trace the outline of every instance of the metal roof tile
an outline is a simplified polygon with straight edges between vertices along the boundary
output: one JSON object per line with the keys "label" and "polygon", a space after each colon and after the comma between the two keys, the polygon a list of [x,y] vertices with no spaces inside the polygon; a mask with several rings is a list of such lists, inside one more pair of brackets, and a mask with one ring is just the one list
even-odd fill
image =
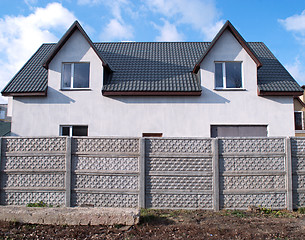
{"label": "metal roof tile", "polygon": [[[199,79],[192,71],[196,63],[207,49],[210,44],[209,42],[173,42],[169,43],[161,42],[132,42],[130,43],[94,43],[96,48],[107,62],[111,65],[112,72],[110,78],[104,80],[103,91],[123,92],[134,91],[149,91],[164,92],[168,91],[179,92],[186,92],[201,91],[201,85]],[[303,91],[297,83],[263,43],[259,42],[249,42],[248,45],[254,52],[262,63],[262,67],[257,70],[258,78],[257,82],[259,90],[263,91],[288,92]],[[54,48],[56,44],[43,44],[17,74],[13,78],[2,91],[3,94],[15,93],[44,92],[47,88],[47,70],[43,68],[42,64],[44,59]]]}

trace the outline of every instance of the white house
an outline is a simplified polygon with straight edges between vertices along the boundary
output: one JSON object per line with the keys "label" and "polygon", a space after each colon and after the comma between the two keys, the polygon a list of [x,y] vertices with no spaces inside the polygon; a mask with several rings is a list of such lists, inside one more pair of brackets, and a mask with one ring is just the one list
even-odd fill
{"label": "white house", "polygon": [[303,90],[262,42],[246,42],[228,20],[212,42],[137,42],[93,43],[84,31],[78,22],[74,23],[57,44],[43,44],[38,50],[2,91],[2,96],[12,96],[12,134],[19,136],[56,136],[60,135],[119,136],[207,137],[216,136],[294,136],[294,115],[293,96],[302,94]]}

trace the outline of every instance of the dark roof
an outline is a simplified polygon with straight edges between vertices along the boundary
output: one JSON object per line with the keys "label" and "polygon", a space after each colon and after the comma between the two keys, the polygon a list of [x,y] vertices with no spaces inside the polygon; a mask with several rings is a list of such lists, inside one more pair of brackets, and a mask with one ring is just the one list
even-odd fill
{"label": "dark roof", "polygon": [[[177,95],[181,94],[190,95],[200,95],[201,91],[201,83],[198,75],[192,72],[195,65],[205,53],[211,43],[206,42],[121,42],[119,43],[93,43],[97,50],[111,67],[111,72],[109,69],[105,71],[103,90],[104,95],[122,95],[146,93],[153,95],[168,94]],[[258,89],[261,95],[266,95],[270,94],[277,95],[300,95],[303,90],[263,43],[257,42],[248,42],[248,46],[258,58],[262,65],[258,70]],[[42,66],[45,56],[50,56],[56,44],[43,44],[33,56],[8,84],[1,93],[4,95],[13,95],[42,94],[46,92],[47,86],[47,70]]]}
{"label": "dark roof", "polygon": [[103,55],[111,65],[113,72],[104,82],[103,93],[110,91],[121,92],[131,91],[138,92],[197,92],[201,93],[201,86],[199,76],[192,73],[193,67],[200,56],[205,50],[209,43],[202,43],[180,42],[172,43],[144,42],[132,43],[100,43],[96,44],[97,48]]}
{"label": "dark roof", "polygon": [[47,78],[47,69],[43,68],[42,63],[45,58],[54,48],[56,44],[43,44],[28,61],[21,69],[12,79],[2,91],[2,95],[6,96],[13,95],[17,95],[21,94],[22,95],[26,94],[31,95],[45,95],[47,90],[48,83]]}
{"label": "dark roof", "polygon": [[303,89],[299,85],[293,78],[289,73],[276,58],[266,46],[264,43],[258,42],[253,42],[248,44],[254,51],[262,63],[262,67],[258,71],[257,75],[258,83],[258,89],[261,95],[267,95],[278,92],[278,95],[281,95],[281,92],[299,92],[298,95],[300,95],[303,93]]}

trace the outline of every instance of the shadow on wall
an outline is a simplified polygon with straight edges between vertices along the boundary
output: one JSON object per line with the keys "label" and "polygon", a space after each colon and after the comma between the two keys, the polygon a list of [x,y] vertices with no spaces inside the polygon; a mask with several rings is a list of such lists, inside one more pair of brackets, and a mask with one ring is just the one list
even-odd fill
{"label": "shadow on wall", "polygon": [[170,104],[192,103],[199,104],[221,104],[228,103],[231,101],[210,90],[206,88],[202,87],[202,91],[201,96],[118,96],[108,97],[110,98],[124,103],[135,104]]}
{"label": "shadow on wall", "polygon": [[36,104],[34,103],[41,104],[68,104],[73,103],[76,101],[71,98],[63,94],[62,92],[58,91],[51,87],[48,87],[47,97],[28,97],[24,98],[24,97],[15,98],[16,100],[25,104]]}

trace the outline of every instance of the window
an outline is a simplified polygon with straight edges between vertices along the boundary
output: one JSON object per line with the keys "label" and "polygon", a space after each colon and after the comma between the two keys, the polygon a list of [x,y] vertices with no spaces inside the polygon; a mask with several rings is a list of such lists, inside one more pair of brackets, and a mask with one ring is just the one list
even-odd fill
{"label": "window", "polygon": [[70,89],[85,88],[89,88],[89,74],[90,64],[88,63],[63,63],[62,68],[62,89]]}
{"label": "window", "polygon": [[267,125],[211,125],[211,137],[267,137]]}
{"label": "window", "polygon": [[73,125],[75,126],[60,126],[60,135],[63,136],[88,136],[88,126],[79,126]]}
{"label": "window", "polygon": [[227,89],[238,88],[242,88],[242,63],[240,62],[215,62],[215,88],[218,89],[224,89],[229,88]]}
{"label": "window", "polygon": [[303,112],[296,111],[294,112],[295,126],[295,130],[303,130]]}

